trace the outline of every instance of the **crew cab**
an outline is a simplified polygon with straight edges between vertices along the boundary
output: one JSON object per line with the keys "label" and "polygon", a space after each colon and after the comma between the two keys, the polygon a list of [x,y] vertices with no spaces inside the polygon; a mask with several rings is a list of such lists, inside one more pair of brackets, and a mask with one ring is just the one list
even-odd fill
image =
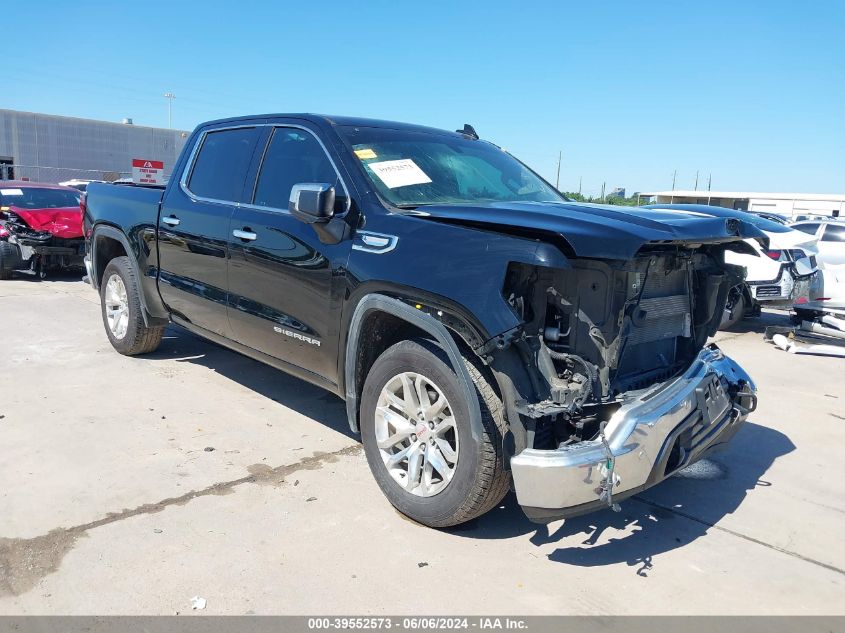
{"label": "crew cab", "polygon": [[100,294],[105,332],[117,352],[130,355],[152,352],[160,344],[164,327],[172,323],[329,390],[345,400],[350,429],[360,433],[371,471],[388,500],[405,515],[436,528],[466,522],[494,507],[511,487],[529,519],[542,522],[606,507],[660,481],[728,442],[757,404],[754,383],[741,367],[706,340],[717,331],[729,290],[742,280],[743,269],[725,263],[726,251],[747,252],[746,238],[765,239],[761,231],[737,219],[572,203],[508,152],[478,137],[471,125],[455,132],[393,122],[299,114],[230,118],[200,125],[189,138],[165,189],[91,183],[85,218],[88,277]]}

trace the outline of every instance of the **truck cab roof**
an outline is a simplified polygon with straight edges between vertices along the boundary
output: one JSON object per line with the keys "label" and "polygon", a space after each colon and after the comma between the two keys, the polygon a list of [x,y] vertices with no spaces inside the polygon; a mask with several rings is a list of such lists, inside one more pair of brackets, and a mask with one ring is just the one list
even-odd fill
{"label": "truck cab roof", "polygon": [[461,133],[428,126],[385,120],[360,117],[354,117],[338,115],[329,115],[310,113],[269,113],[219,119],[203,123],[200,127],[214,127],[223,124],[233,124],[271,119],[301,119],[314,123],[329,126],[344,126],[363,127],[402,130],[451,135],[456,137],[463,136]]}

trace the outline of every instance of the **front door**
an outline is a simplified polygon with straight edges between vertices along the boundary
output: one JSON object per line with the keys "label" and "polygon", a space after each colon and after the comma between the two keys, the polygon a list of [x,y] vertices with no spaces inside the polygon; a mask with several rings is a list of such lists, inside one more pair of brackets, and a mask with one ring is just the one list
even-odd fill
{"label": "front door", "polygon": [[259,127],[240,127],[231,129],[209,131],[199,137],[191,162],[187,167],[179,186],[171,187],[163,202],[159,220],[159,288],[162,297],[176,318],[222,336],[231,336],[227,313],[227,267],[229,223],[236,204],[241,198],[247,172],[257,140]]}
{"label": "front door", "polygon": [[294,218],[287,209],[292,186],[299,183],[328,183],[335,187],[337,198],[336,215],[345,212],[348,205],[348,195],[336,168],[316,136],[305,128],[278,126],[272,131],[261,164],[252,198],[235,209],[230,222],[229,315],[234,337],[237,341],[264,353],[297,366],[332,382],[337,382],[337,347],[342,286],[341,274],[349,255],[351,244],[349,240],[329,245],[320,243],[313,227]]}

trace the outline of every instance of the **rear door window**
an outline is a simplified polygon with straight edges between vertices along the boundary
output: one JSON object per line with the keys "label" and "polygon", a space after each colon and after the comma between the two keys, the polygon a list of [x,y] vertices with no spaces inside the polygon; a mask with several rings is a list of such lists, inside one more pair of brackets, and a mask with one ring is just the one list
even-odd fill
{"label": "rear door window", "polygon": [[239,201],[257,136],[257,128],[239,128],[226,130],[208,132],[205,136],[193,165],[187,186],[190,192],[196,196],[208,199],[229,202]]}
{"label": "rear door window", "polygon": [[792,228],[811,235],[815,235],[818,229],[819,225],[818,223],[810,223],[808,224],[802,224],[793,226]]}
{"label": "rear door window", "polygon": [[840,226],[829,224],[826,227],[821,241],[828,242],[845,242],[845,226]]}

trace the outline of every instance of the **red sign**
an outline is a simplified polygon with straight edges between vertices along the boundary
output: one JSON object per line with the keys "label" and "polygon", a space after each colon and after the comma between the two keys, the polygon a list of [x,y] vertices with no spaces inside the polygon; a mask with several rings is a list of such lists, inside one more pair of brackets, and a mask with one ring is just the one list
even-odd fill
{"label": "red sign", "polygon": [[162,184],[164,177],[163,171],[164,167],[163,161],[140,159],[132,159],[132,174],[133,182],[141,184]]}

